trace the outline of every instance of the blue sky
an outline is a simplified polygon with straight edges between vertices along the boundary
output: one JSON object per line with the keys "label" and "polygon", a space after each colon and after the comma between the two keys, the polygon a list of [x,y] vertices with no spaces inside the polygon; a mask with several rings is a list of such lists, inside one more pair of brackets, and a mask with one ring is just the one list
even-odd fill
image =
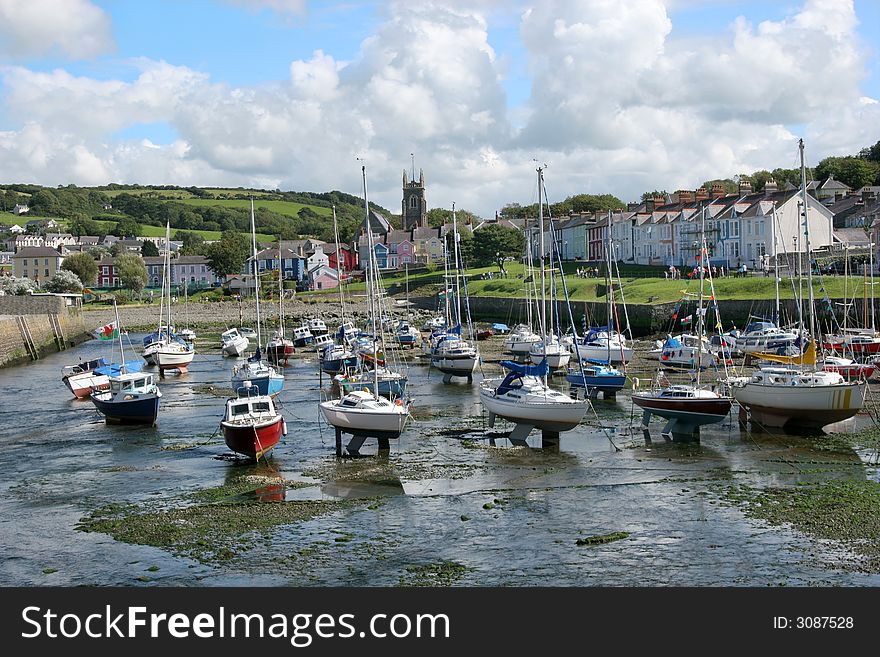
{"label": "blue sky", "polygon": [[0,180],[51,184],[117,182],[277,186],[300,190],[358,192],[356,156],[367,156],[378,201],[392,208],[399,202],[399,177],[413,151],[429,182],[429,205],[448,207],[452,201],[487,216],[506,202],[532,202],[518,195],[532,175],[532,158],[548,160],[548,190],[554,182],[559,198],[576,193],[613,193],[629,201],[646,189],[691,188],[706,179],[777,166],[791,166],[797,137],[804,135],[812,162],[831,154],[847,154],[877,141],[880,112],[880,3],[875,0],[809,0],[774,2],[707,0],[602,0],[378,2],[309,2],[305,0],[8,0],[0,5]]}

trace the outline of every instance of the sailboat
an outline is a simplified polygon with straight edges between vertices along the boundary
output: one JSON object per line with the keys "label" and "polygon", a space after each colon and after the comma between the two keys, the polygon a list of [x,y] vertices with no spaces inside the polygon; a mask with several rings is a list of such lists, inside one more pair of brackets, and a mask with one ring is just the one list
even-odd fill
{"label": "sailboat", "polygon": [[[516,424],[510,436],[512,442],[522,444],[534,428],[541,429],[545,438],[558,437],[559,432],[571,430],[580,423],[590,405],[589,400],[579,400],[550,388],[547,383],[549,367],[544,358],[538,365],[524,365],[508,361],[501,361],[501,365],[510,371],[503,377],[482,380],[479,390],[480,400],[489,415],[488,422],[491,428],[498,416]],[[544,224],[542,194],[543,184],[543,168],[538,166],[538,194],[540,251],[540,273],[541,287],[545,290],[544,241]],[[539,308],[540,325],[545,326],[544,317],[547,307],[543,304]]]}
{"label": "sailboat", "polygon": [[122,340],[122,331],[117,307],[114,300],[114,306],[120,353],[120,366],[118,371],[108,376],[109,390],[93,390],[90,397],[97,410],[103,415],[107,423],[137,423],[153,425],[157,418],[160,400],[162,395],[155,382],[153,374],[140,371],[127,371]]}
{"label": "sailboat", "polygon": [[[732,394],[745,410],[753,423],[763,427],[820,429],[829,424],[854,417],[864,405],[867,383],[863,381],[847,382],[839,372],[817,371],[816,328],[812,280],[812,265],[808,269],[808,306],[810,342],[805,352],[798,356],[784,356],[762,353],[756,355],[761,358],[784,366],[764,366],[749,377],[732,377],[727,380]],[[811,252],[804,157],[804,146],[802,138],[799,142],[802,199],[801,208],[805,241],[805,252],[809,263]],[[799,333],[804,335],[804,318],[799,306]]]}
{"label": "sailboat", "polygon": [[[341,398],[320,402],[319,407],[327,422],[335,428],[337,435],[337,455],[340,451],[341,433],[349,433],[354,437],[347,448],[349,452],[356,453],[366,437],[375,437],[381,440],[399,437],[406,425],[409,415],[409,403],[398,397],[394,402],[380,395],[379,367],[377,363],[370,372],[363,373],[372,377],[372,391],[360,389],[343,394]],[[380,332],[378,325],[380,290],[379,276],[369,218],[369,208],[365,165],[362,166],[365,214],[364,228],[367,234],[369,258],[366,274],[367,278],[370,321],[375,333],[372,347],[374,364],[378,361],[378,353]]]}
{"label": "sailboat", "polygon": [[278,328],[273,335],[272,339],[267,344],[267,353],[269,360],[275,363],[283,362],[286,364],[289,357],[295,352],[294,343],[285,337],[284,326],[284,322],[283,299],[284,295],[283,284],[283,264],[281,247],[279,242],[278,256],[279,254],[278,278],[279,284],[278,288],[279,296],[279,321]]}
{"label": "sailboat", "polygon": [[[159,344],[155,352],[155,360],[161,374],[170,369],[175,369],[184,374],[195,355],[193,343],[185,341],[172,334],[168,339]],[[165,283],[164,288],[166,292],[168,326],[173,326],[171,299],[170,252],[170,223],[166,223],[166,232],[164,272]],[[160,315],[160,326],[162,320]]]}
{"label": "sailboat", "polygon": [[[467,320],[469,336],[473,334],[472,326],[466,292],[466,279],[462,287],[461,282],[463,275],[463,265],[460,254],[455,206],[453,202],[452,214],[453,222],[453,256],[454,260],[453,273],[453,286],[455,301],[454,305],[450,305],[449,293],[446,297],[449,318],[454,325],[434,341],[431,356],[431,365],[444,374],[444,382],[449,383],[453,376],[466,377],[468,382],[472,381],[473,373],[479,358],[478,350],[462,336],[463,319]],[[465,318],[462,313],[461,299],[463,287],[465,292]]]}
{"label": "sailboat", "polygon": [[196,336],[195,332],[190,327],[188,308],[188,289],[189,285],[184,279],[184,311],[186,322],[186,327],[178,332],[178,336],[185,341],[190,343],[194,343]]}
{"label": "sailboat", "polygon": [[[613,366],[612,349],[612,340],[605,340],[606,350],[603,360],[595,359],[580,363],[578,368],[566,374],[566,379],[572,386],[585,388],[587,394],[594,398],[601,392],[605,398],[613,397],[616,392],[622,389],[626,382],[626,374]],[[606,260],[606,285],[607,313],[609,320],[609,326],[613,327],[614,307],[614,289],[611,272],[612,254],[612,217],[609,211],[607,226],[607,242],[605,250]]]}
{"label": "sailboat", "polygon": [[541,341],[541,337],[533,330],[532,307],[532,286],[528,283],[534,280],[532,270],[532,248],[530,233],[526,232],[526,255],[525,272],[526,292],[526,322],[516,324],[505,337],[503,343],[505,350],[519,356],[530,354],[532,346]]}
{"label": "sailboat", "polygon": [[[556,294],[556,270],[554,266],[556,250],[553,246],[555,239],[551,239],[551,244],[549,251],[551,282],[550,288],[551,298],[550,302],[553,312],[548,313],[544,312],[541,316],[546,320],[547,324],[540,327],[542,335],[540,341],[532,343],[529,350],[530,358],[533,364],[538,364],[545,359],[551,371],[554,371],[567,368],[571,357],[569,347],[562,343],[558,334],[553,328],[553,318],[557,315]],[[541,304],[546,306],[546,289],[541,290]],[[550,237],[554,236],[551,219],[550,228]],[[543,231],[543,224],[540,229]]]}
{"label": "sailboat", "polygon": [[357,337],[358,331],[351,322],[346,322],[343,280],[343,264],[340,255],[338,228],[335,205],[332,209],[335,241],[336,245],[336,262],[339,284],[338,283],[340,306],[340,325],[335,334],[335,341],[322,349],[319,353],[320,370],[329,374],[336,374],[356,368],[358,361],[357,355],[351,349],[351,344]]}
{"label": "sailboat", "polygon": [[232,386],[234,390],[239,390],[248,382],[259,391],[261,395],[275,396],[283,389],[284,376],[262,359],[261,342],[261,326],[259,296],[260,290],[259,271],[257,257],[253,196],[251,202],[252,261],[255,284],[255,297],[257,344],[255,354],[242,364],[233,368],[232,377]]}
{"label": "sailboat", "polygon": [[[695,385],[672,385],[656,390],[632,393],[632,401],[643,409],[642,427],[646,432],[652,414],[669,420],[661,433],[677,439],[687,440],[697,434],[699,426],[721,422],[729,414],[733,399],[729,396],[721,395],[712,388],[707,388],[701,385],[701,373],[703,368],[695,361],[696,381]],[[698,336],[702,337],[704,320],[703,303],[705,276],[710,275],[708,251],[705,240],[705,211],[701,215],[700,247],[697,262],[700,280],[698,310]]]}

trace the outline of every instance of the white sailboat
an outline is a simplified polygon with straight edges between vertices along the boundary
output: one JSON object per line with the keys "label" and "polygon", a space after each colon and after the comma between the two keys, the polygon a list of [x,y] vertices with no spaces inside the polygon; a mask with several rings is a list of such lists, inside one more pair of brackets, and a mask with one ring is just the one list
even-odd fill
{"label": "white sailboat", "polygon": [[[569,346],[561,342],[560,337],[554,329],[553,320],[556,313],[556,270],[554,264],[556,250],[551,246],[549,253],[551,280],[550,291],[550,304],[553,309],[552,313],[543,312],[541,316],[546,320],[547,324],[541,327],[541,340],[530,345],[529,355],[533,364],[539,364],[545,359],[551,371],[567,368],[571,357]],[[546,289],[541,290],[541,300],[542,306],[546,306]]]}
{"label": "white sailboat", "polygon": [[283,283],[283,258],[281,246],[279,241],[278,256],[279,254],[278,269],[279,315],[279,321],[278,326],[267,346],[267,353],[269,360],[275,363],[287,363],[289,356],[293,354],[295,350],[293,341],[285,337],[283,301],[284,294]]}
{"label": "white sailboat", "polygon": [[[696,373],[696,385],[672,385],[649,391],[632,393],[632,401],[643,409],[642,428],[646,433],[652,414],[669,420],[661,434],[671,435],[673,439],[688,440],[698,435],[699,426],[721,422],[728,414],[731,408],[733,399],[728,395],[723,395],[716,391],[714,386],[708,388],[700,384],[702,368],[699,361],[695,359],[691,364]],[[702,349],[705,312],[703,308],[704,286],[705,278],[709,271],[709,256],[705,238],[705,207],[701,217],[700,244],[698,262],[700,281],[698,307],[698,328],[697,332],[698,346],[694,349]]]}
{"label": "white sailboat", "polygon": [[[170,369],[176,369],[182,373],[186,372],[189,365],[192,361],[195,353],[193,343],[173,335],[169,335],[167,339],[157,346],[154,358],[161,374]],[[166,223],[165,258],[164,267],[165,289],[166,293],[168,326],[173,326],[171,298],[170,253],[170,223]]]}
{"label": "white sailboat", "polygon": [[328,400],[320,403],[319,407],[326,420],[336,431],[337,456],[341,456],[341,433],[353,435],[346,449],[351,454],[357,454],[366,437],[376,437],[380,442],[380,448],[387,447],[387,439],[398,438],[405,428],[409,415],[409,403],[400,398],[393,401],[380,395],[379,366],[379,343],[381,332],[378,325],[380,290],[378,267],[373,246],[372,232],[369,219],[369,207],[365,164],[362,166],[365,215],[364,227],[368,237],[369,260],[367,269],[368,297],[371,325],[375,332],[372,349],[374,367],[371,372],[363,372],[372,378],[372,391],[354,390],[345,394],[339,399]]}
{"label": "white sailboat", "polygon": [[447,314],[451,321],[446,332],[432,341],[431,365],[444,374],[443,382],[448,383],[454,376],[465,377],[470,383],[479,358],[478,352],[471,342],[462,337],[464,323],[466,322],[469,336],[473,335],[469,309],[466,298],[465,315],[463,317],[461,301],[463,286],[466,294],[466,282],[462,287],[463,267],[459,250],[459,239],[454,202],[452,209],[453,225],[453,275],[454,304],[450,304],[449,294],[446,294]]}
{"label": "white sailboat", "polygon": [[[479,390],[480,401],[489,414],[488,423],[493,428],[497,416],[517,424],[510,436],[510,440],[516,444],[525,444],[525,440],[534,428],[542,430],[544,438],[555,438],[561,432],[573,429],[580,423],[590,405],[589,400],[579,400],[552,389],[547,385],[548,366],[545,358],[539,365],[523,365],[503,360],[502,365],[511,371],[504,377],[482,380]],[[540,249],[540,274],[542,290],[545,286],[544,247],[544,226],[542,194],[543,184],[543,168],[539,166],[538,171],[538,194]],[[543,318],[546,308],[542,303],[539,312],[541,316],[540,326],[546,325]]]}
{"label": "white sailboat", "polygon": [[[816,371],[816,329],[812,283],[812,267],[808,267],[808,304],[810,344],[804,354],[793,357],[770,354],[758,354],[762,359],[786,365],[763,367],[749,377],[731,377],[728,381],[732,394],[746,411],[753,425],[765,427],[820,429],[829,424],[854,417],[864,405],[867,383],[863,381],[848,382],[837,372]],[[809,227],[803,140],[799,140],[801,172],[802,215],[806,254],[809,261],[811,251]],[[800,312],[799,322],[800,334],[804,335],[804,317]]]}

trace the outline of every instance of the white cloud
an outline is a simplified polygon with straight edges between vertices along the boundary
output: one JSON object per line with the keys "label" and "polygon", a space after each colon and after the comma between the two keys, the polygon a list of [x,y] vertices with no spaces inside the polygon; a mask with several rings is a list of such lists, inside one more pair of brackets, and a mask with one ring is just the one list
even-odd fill
{"label": "white cloud", "polygon": [[[357,155],[367,158],[371,200],[398,211],[401,171],[410,169],[410,152],[426,176],[429,208],[457,206],[490,216],[505,203],[535,201],[534,158],[548,163],[547,184],[551,202],[576,193],[611,193],[630,201],[649,189],[691,188],[706,179],[796,163],[797,129],[804,134],[810,163],[830,154],[852,153],[876,141],[880,105],[859,91],[866,60],[855,34],[856,18],[851,0],[810,0],[783,20],[753,24],[741,18],[713,37],[673,39],[672,21],[662,0],[558,0],[536,3],[521,13],[520,35],[527,52],[533,90],[525,105],[509,109],[503,87],[504,59],[490,44],[491,19],[481,11],[500,11],[497,2],[390,3],[385,20],[350,60],[342,61],[326,48],[289,64],[289,79],[240,88],[217,83],[197,70],[160,61],[136,60],[137,76],[130,82],[75,76],[64,70],[37,72],[18,66],[0,69],[4,91],[2,112],[17,128],[0,134],[0,179],[42,182],[48,184],[124,182],[277,187],[296,190],[361,192]],[[138,123],[167,123],[178,138],[169,145],[112,136]]]}
{"label": "white cloud", "polygon": [[113,51],[115,47],[109,17],[102,9],[88,0],[0,0],[0,53],[17,58],[42,54],[56,49],[66,56],[77,59],[87,59]]}

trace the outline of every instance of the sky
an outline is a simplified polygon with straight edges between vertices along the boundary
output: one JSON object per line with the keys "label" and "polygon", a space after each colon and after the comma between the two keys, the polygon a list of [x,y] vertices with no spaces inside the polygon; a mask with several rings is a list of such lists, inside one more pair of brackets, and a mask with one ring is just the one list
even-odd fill
{"label": "sky", "polygon": [[880,140],[880,0],[468,0],[371,1],[251,0],[0,0],[0,181],[49,185],[125,183],[247,187],[322,192],[336,189],[362,197],[361,164],[366,163],[369,199],[399,213],[403,172],[424,170],[428,207],[463,208],[487,218],[509,203],[529,204],[537,201],[536,166],[542,165],[550,203],[574,194],[612,194],[625,201],[637,200],[645,190],[693,189],[706,180],[765,169],[798,167],[798,139],[803,137],[808,167],[830,155],[850,155]]}

